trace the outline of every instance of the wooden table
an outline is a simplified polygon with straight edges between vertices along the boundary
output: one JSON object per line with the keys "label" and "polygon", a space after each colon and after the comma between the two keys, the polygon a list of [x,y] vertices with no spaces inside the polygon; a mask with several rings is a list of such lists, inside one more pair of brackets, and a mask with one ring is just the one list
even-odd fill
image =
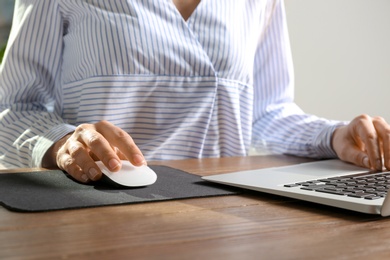
{"label": "wooden table", "polygon": [[[249,192],[249,194],[159,202],[130,205],[59,211],[41,213],[16,213],[0,207],[0,259],[167,259],[331,259],[390,259],[390,218],[368,215],[261,193]],[[308,161],[308,159],[285,156],[253,156],[249,157],[154,162],[150,163],[170,166],[196,174],[204,175],[298,163]]]}

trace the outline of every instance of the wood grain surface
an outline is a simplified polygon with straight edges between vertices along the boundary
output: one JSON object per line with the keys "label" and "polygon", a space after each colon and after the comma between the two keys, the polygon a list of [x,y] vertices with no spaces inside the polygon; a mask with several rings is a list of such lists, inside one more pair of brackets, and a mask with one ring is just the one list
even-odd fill
{"label": "wood grain surface", "polygon": [[[190,199],[149,203],[36,213],[14,213],[0,206],[0,259],[390,259],[390,219],[372,215],[368,215],[257,192],[250,192],[239,195]],[[310,161],[309,159],[287,156],[260,156],[155,162],[148,163],[169,166],[200,175],[204,175],[293,164]],[[1,172],[16,172],[21,169],[14,169]],[[22,169],[32,171],[37,169]]]}

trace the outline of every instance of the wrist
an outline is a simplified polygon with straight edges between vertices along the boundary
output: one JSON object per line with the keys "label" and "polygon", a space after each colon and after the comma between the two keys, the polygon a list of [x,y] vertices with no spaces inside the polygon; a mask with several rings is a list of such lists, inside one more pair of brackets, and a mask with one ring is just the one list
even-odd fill
{"label": "wrist", "polygon": [[42,167],[45,168],[54,169],[59,168],[57,164],[57,160],[56,159],[58,151],[65,143],[72,134],[73,133],[69,133],[53,144],[46,152],[42,159]]}

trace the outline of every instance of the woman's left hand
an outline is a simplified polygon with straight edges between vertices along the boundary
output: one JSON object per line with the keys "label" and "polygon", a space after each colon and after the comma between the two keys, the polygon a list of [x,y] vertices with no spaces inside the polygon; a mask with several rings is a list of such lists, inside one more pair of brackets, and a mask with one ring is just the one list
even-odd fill
{"label": "woman's left hand", "polygon": [[340,159],[357,165],[375,170],[382,170],[383,166],[390,171],[390,125],[381,117],[371,117],[367,115],[360,115],[353,119],[348,125],[340,127],[334,131],[332,139],[332,145],[334,150]]}

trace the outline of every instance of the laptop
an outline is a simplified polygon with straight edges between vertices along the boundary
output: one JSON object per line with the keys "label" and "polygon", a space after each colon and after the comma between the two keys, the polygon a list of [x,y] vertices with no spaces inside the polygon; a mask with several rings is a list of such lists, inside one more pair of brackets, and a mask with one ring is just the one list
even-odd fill
{"label": "laptop", "polygon": [[337,159],[324,160],[288,166],[259,169],[207,176],[202,177],[204,180],[217,183],[288,197],[341,208],[364,213],[386,216],[390,216],[390,199],[387,192],[390,187],[390,172],[385,171],[381,172],[375,172],[342,161]]}

